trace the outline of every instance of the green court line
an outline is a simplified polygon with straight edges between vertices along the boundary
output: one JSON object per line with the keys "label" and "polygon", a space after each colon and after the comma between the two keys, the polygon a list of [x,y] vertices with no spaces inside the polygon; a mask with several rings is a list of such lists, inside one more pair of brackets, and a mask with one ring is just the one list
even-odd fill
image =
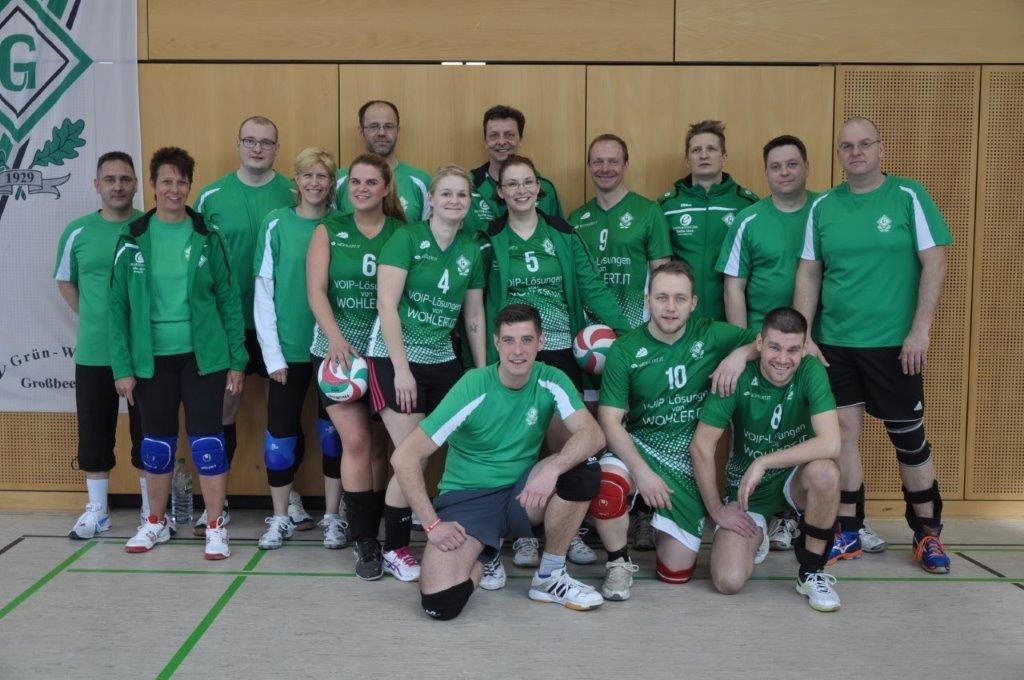
{"label": "green court line", "polygon": [[[252,576],[261,577],[272,576],[295,577],[356,578],[356,574],[348,572],[296,572],[266,571],[258,572],[244,571],[217,572],[202,570],[183,570],[161,569],[157,570],[97,568],[74,568],[67,571],[77,573],[149,575],[204,575],[235,576],[241,578]],[[941,575],[913,577],[847,576],[840,577],[839,582],[879,582],[966,583],[1011,583],[1024,582],[1024,578],[1008,577],[961,577]],[[749,581],[792,581],[795,576],[752,576]],[[532,579],[532,574],[510,574],[506,577],[511,580],[521,580]],[[656,576],[636,575],[634,580],[657,580]],[[585,580],[596,580],[600,575],[576,575]],[[697,576],[692,580],[710,580],[710,576]],[[256,555],[267,554],[264,550]]]}
{"label": "green court line", "polygon": [[157,676],[158,680],[171,678],[220,613],[252,572],[267,551],[258,550],[244,566],[240,575],[236,577],[178,650]]}
{"label": "green court line", "polygon": [[32,595],[75,562],[91,549],[97,545],[98,541],[92,540],[85,545],[55,567],[49,572],[34,583],[0,610],[0,621],[12,611]]}

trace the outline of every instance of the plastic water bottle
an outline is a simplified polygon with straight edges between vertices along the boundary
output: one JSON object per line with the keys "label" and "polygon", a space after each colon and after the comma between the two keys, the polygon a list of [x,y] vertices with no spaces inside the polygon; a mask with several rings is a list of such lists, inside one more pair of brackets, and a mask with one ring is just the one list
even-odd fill
{"label": "plastic water bottle", "polygon": [[185,458],[179,458],[176,462],[172,478],[171,497],[171,514],[173,519],[178,527],[187,527],[193,520],[193,483],[191,475],[187,468]]}

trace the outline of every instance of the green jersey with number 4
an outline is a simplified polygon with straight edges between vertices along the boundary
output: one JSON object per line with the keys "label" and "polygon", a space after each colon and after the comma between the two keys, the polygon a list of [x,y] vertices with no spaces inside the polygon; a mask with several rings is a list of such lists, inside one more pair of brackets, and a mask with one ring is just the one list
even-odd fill
{"label": "green jersey with number 4", "polygon": [[[446,250],[440,248],[427,222],[417,222],[397,230],[381,251],[378,264],[396,267],[407,272],[404,290],[399,301],[398,312],[402,327],[404,346],[408,361],[427,364],[443,363],[455,359],[450,335],[460,314],[467,290],[484,288],[484,278],[480,260],[480,250],[473,235],[461,230]],[[367,355],[374,357],[388,357],[388,352],[378,319],[372,330]]]}

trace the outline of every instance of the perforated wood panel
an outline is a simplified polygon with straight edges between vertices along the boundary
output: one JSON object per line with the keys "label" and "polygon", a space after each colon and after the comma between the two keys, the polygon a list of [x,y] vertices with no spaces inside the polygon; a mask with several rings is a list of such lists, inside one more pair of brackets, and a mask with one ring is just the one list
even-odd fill
{"label": "perforated wood panel", "polygon": [[969,417],[966,497],[972,499],[1024,499],[1024,410],[1019,392],[1024,376],[1024,277],[1021,273],[1021,256],[1024,250],[1024,141],[1024,68],[987,67],[983,70],[978,185],[978,236],[975,255],[971,365],[971,408]]}
{"label": "perforated wood panel", "polygon": [[82,475],[77,470],[77,422],[74,413],[8,413],[0,413],[0,432],[4,433],[0,450],[0,490],[79,490],[82,486]]}
{"label": "perforated wood panel", "polygon": [[[926,372],[926,428],[933,447],[937,475],[944,498],[962,499],[965,450],[967,351],[971,274],[980,69],[973,67],[840,67],[837,71],[836,100],[836,129],[848,116],[863,115],[877,122],[888,147],[883,166],[888,173],[915,178],[926,186],[948,222],[956,243],[947,250],[948,269],[938,312],[932,328],[929,362]],[[892,447],[878,422],[870,422],[861,444],[868,498],[900,498],[900,481]],[[842,167],[835,162],[835,182],[842,181]]]}

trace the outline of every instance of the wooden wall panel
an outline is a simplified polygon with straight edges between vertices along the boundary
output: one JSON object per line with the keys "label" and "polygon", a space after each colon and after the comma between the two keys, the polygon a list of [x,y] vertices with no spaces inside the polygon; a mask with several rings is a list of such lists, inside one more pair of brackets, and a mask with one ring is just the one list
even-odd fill
{"label": "wooden wall panel", "polygon": [[[967,399],[967,353],[972,255],[980,70],[976,67],[863,67],[838,67],[836,83],[836,130],[849,116],[862,115],[876,121],[888,146],[882,169],[897,175],[911,177],[925,184],[944,216],[956,241],[947,251],[948,269],[940,305],[933,325],[926,380],[926,426],[936,463],[936,472],[944,497],[963,499],[964,445]],[[878,422],[871,418],[862,447],[868,498],[901,498],[897,465],[891,445]],[[843,181],[841,165],[835,162],[835,182]]]}
{"label": "wooden wall panel", "polygon": [[148,0],[137,0],[137,24],[138,60],[142,61],[149,59],[148,48],[149,37],[148,32]]}
{"label": "wooden wall panel", "polygon": [[1024,67],[984,67],[982,75],[980,142],[978,182],[978,235],[975,254],[970,392],[971,396],[968,425],[966,497],[972,499],[1024,499],[1024,450],[1020,443],[1024,434],[1024,411],[1020,395],[1024,372],[1024,277],[1021,273],[1021,255],[1024,250],[1024,181],[1021,176],[1024,155]]}
{"label": "wooden wall panel", "polygon": [[341,159],[343,164],[365,149],[357,130],[357,109],[368,99],[385,99],[395,102],[401,113],[399,157],[431,173],[442,164],[454,162],[470,169],[488,160],[483,143],[482,117],[485,110],[494,104],[509,104],[523,111],[527,120],[520,152],[534,160],[540,172],[555,183],[564,209],[568,211],[582,202],[584,170],[582,160],[584,154],[585,68],[575,66],[512,66],[342,65],[339,74]]}
{"label": "wooden wall panel", "polygon": [[1024,61],[1024,4],[1018,0],[989,0],[979,3],[964,3],[957,0],[910,0],[898,3],[876,0],[845,3],[828,0],[794,0],[787,2],[765,0],[725,3],[715,0],[677,0],[675,61],[690,62],[818,63],[823,62],[872,63],[1011,63]]}
{"label": "wooden wall panel", "polygon": [[637,61],[671,61],[673,57],[673,0],[638,0],[628,3],[606,0],[571,1],[521,0],[513,4],[480,2],[476,0],[447,0],[443,3],[425,3],[418,0],[397,0],[369,5],[351,0],[307,0],[301,3],[259,0],[150,0],[150,58],[244,61],[273,60],[361,61],[464,61],[468,60],[536,62]]}
{"label": "wooden wall panel", "polygon": [[[683,144],[688,125],[708,117],[725,121],[728,157],[725,168],[738,182],[763,196],[767,193],[761,149],[766,141],[779,134],[793,134],[803,139],[808,148],[811,171],[809,187],[817,190],[828,186],[831,176],[833,67],[784,67],[588,66],[586,140],[607,131],[620,135],[630,147],[630,188],[653,198],[667,190],[675,180],[687,174]],[[585,150],[578,163],[585,163]]]}

